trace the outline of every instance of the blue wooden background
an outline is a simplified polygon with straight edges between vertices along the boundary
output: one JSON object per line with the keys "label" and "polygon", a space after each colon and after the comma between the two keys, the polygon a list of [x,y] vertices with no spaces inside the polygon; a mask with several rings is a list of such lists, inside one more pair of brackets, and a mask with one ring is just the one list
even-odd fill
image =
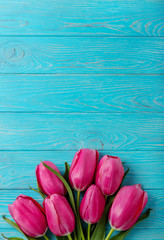
{"label": "blue wooden background", "polygon": [[[50,160],[55,162],[63,173],[65,161],[71,162],[76,151],[83,147],[95,148],[100,150],[100,157],[104,154],[119,155],[129,168],[130,172],[126,179],[126,184],[141,183],[149,196],[148,206],[153,208],[150,218],[137,226],[126,239],[139,240],[153,240],[164,239],[164,122],[164,4],[164,0],[93,0],[46,0],[37,1],[33,0],[0,0],[0,213],[9,216],[7,205],[22,193],[32,196],[39,200],[39,196],[28,189],[28,185],[36,187],[35,172],[35,166],[42,160]],[[8,236],[21,236],[1,219],[0,220],[0,232]]]}

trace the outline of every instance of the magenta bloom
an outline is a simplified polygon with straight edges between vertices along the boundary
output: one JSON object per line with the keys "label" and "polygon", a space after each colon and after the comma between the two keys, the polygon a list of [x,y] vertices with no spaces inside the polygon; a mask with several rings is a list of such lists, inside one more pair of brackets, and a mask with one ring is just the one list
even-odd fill
{"label": "magenta bloom", "polygon": [[70,183],[74,189],[78,191],[82,191],[86,190],[88,186],[92,183],[97,165],[99,156],[98,151],[90,149],[80,149],[75,155],[72,162],[69,174],[69,179]]}
{"label": "magenta bloom", "polygon": [[75,226],[75,217],[73,211],[70,206],[67,200],[64,196],[58,194],[54,194],[50,196],[49,196],[44,200],[43,204],[46,214],[48,225],[52,233],[53,233],[57,236],[62,236],[70,234],[74,230]]}
{"label": "magenta bloom", "polygon": [[96,184],[101,190],[104,195],[111,195],[115,193],[118,189],[122,181],[124,174],[124,169],[121,162],[120,158],[118,157],[110,156],[106,155],[100,160],[96,174],[96,178],[95,182]]}
{"label": "magenta bloom", "polygon": [[26,196],[22,194],[23,195],[18,196],[16,200],[11,204],[8,205],[9,211],[11,215],[19,227],[27,236],[32,237],[39,237],[45,235],[46,232],[48,227],[46,219],[43,208],[39,205],[40,204],[33,199],[33,198]]}
{"label": "magenta bloom", "polygon": [[137,185],[129,186],[124,186],[124,187],[120,189],[115,198],[109,213],[109,222],[112,228],[113,228],[119,231],[123,231],[128,229],[134,225],[140,216],[142,211],[144,208],[148,200],[148,196],[147,193],[142,190],[140,184],[135,184]]}
{"label": "magenta bloom", "polygon": [[[36,168],[36,174],[37,180],[39,187],[44,194],[49,196],[55,193],[63,195],[65,195],[67,191],[64,185],[60,179],[53,173],[42,164],[44,163],[40,163]],[[46,164],[55,170],[59,173],[60,173],[58,169],[55,164],[49,161],[44,161],[45,165]]]}
{"label": "magenta bloom", "polygon": [[81,217],[85,222],[93,224],[98,222],[100,219],[103,213],[105,206],[105,198],[98,186],[94,185],[91,185],[87,190],[85,193],[80,205],[80,215]]}

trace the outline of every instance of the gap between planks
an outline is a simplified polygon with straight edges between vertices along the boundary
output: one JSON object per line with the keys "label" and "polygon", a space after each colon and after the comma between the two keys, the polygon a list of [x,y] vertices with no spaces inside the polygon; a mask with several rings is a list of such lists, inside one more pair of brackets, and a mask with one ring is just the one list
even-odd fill
{"label": "gap between planks", "polygon": [[57,35],[53,34],[51,35],[47,35],[37,34],[39,35],[33,34],[27,34],[29,33],[22,35],[14,35],[16,34],[10,35],[6,34],[6,35],[4,34],[0,36],[1,37],[44,37],[49,38],[49,37],[53,38],[52,37],[56,38],[60,37],[65,38],[63,37],[67,38],[65,37],[72,38],[84,38],[82,37],[89,38],[164,38],[164,36],[132,36],[116,35],[100,34],[91,34],[75,35]]}

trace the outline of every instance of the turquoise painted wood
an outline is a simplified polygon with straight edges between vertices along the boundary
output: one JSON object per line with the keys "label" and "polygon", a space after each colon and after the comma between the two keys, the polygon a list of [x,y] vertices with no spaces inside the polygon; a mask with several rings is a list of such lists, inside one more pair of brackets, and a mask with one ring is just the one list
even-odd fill
{"label": "turquoise painted wood", "polygon": [[73,73],[84,74],[88,73],[97,74],[112,74],[110,73],[119,74],[164,74],[163,64],[164,54],[163,47],[164,49],[164,38],[149,38],[137,37],[139,38],[123,37],[120,38],[116,37],[89,37],[91,38],[85,37],[14,37],[5,37],[1,38],[0,47],[0,73],[46,73],[75,74]]}
{"label": "turquoise painted wood", "polygon": [[[125,162],[124,166],[131,169],[123,184],[130,184],[141,183],[144,189],[148,192],[149,198],[148,207],[153,208],[150,218],[137,226],[125,239],[130,240],[151,240],[164,239],[164,221],[163,217],[164,195],[164,99],[164,0],[158,0],[117,0],[113,1],[107,0],[84,1],[74,0],[24,1],[18,1],[0,0],[1,11],[0,18],[0,215],[4,214],[9,216],[7,205],[13,201],[21,193],[28,194],[41,201],[38,195],[28,189],[28,184],[36,187],[35,166],[42,160],[50,160],[54,162],[63,174],[65,161],[71,162],[76,150],[83,147],[95,148],[100,150],[100,158],[105,154],[117,155]],[[0,219],[0,234],[3,233],[8,237],[21,235]]]}
{"label": "turquoise painted wood", "polygon": [[[36,184],[35,169],[37,164],[42,160],[48,160],[54,162],[61,172],[63,174],[65,170],[64,162],[67,161],[70,165],[76,151],[0,151],[0,170],[1,174],[0,183],[0,189],[29,189],[28,184],[36,188]],[[163,151],[115,151],[100,151],[100,158],[104,155],[109,154],[115,156],[119,156],[124,163],[125,171],[129,166],[130,170],[123,184],[131,184],[142,183],[143,189],[160,189],[160,190],[164,189],[164,173],[163,160]]]}
{"label": "turquoise painted wood", "polygon": [[164,14],[163,16],[164,8],[163,0],[144,0],[140,1],[136,0],[117,0],[113,1],[107,0],[103,1],[97,0],[82,0],[84,1],[76,0],[69,1],[65,0],[59,0],[39,1],[29,0],[26,2],[22,0],[17,1],[13,0],[1,0],[0,32],[3,35],[50,35],[78,35],[82,36],[84,35],[89,36],[93,35],[96,36],[100,35],[111,36],[164,36]]}
{"label": "turquoise painted wood", "polygon": [[0,150],[76,150],[84,147],[95,148],[99,150],[164,150],[163,138],[164,132],[163,123],[164,113],[158,113],[154,114],[150,113],[146,114],[142,113],[141,114],[129,113],[125,114],[117,113],[110,114],[104,113],[100,114],[96,113],[23,113],[1,113],[0,116],[1,143]]}
{"label": "turquoise painted wood", "polygon": [[[36,186],[35,169],[36,165],[42,160],[42,161],[46,160],[54,162],[61,172],[63,174],[65,170],[64,163],[66,161],[71,164],[74,155],[76,151],[0,151],[0,170],[1,174],[0,181],[0,189],[29,189],[28,184],[34,187]],[[124,163],[125,171],[129,166],[130,170],[123,184],[131,184],[142,183],[142,186],[146,189],[164,189],[164,176],[163,155],[163,151],[119,151],[113,150],[115,151],[100,151],[100,157],[106,154],[109,154],[115,156],[119,156]]]}
{"label": "turquoise painted wood", "polygon": [[104,75],[77,74],[64,76],[66,75],[19,75],[0,75],[0,84],[1,88],[0,103],[0,111],[25,112],[49,112],[47,111],[56,112],[122,112],[120,113],[129,112],[164,112],[164,82],[163,75]]}

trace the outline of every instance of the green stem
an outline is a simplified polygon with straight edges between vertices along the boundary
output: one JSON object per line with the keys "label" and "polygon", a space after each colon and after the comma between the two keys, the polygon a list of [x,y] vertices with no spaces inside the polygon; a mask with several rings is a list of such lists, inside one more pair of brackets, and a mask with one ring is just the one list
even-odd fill
{"label": "green stem", "polygon": [[79,209],[80,197],[80,191],[77,191],[77,213],[79,213]]}
{"label": "green stem", "polygon": [[111,229],[108,234],[106,238],[104,239],[107,240],[108,240],[111,236],[115,230],[116,229],[111,228]]}
{"label": "green stem", "polygon": [[70,234],[66,236],[69,238],[67,239],[72,240],[72,238]]}
{"label": "green stem", "polygon": [[88,223],[88,232],[87,230],[88,236],[88,240],[90,240],[90,237],[91,225],[92,224]]}
{"label": "green stem", "polygon": [[49,240],[49,238],[45,235],[43,236],[45,240]]}
{"label": "green stem", "polygon": [[77,216],[80,228],[80,231],[82,240],[85,240],[84,234],[82,228],[80,218],[79,210],[80,196],[80,191],[77,191]]}
{"label": "green stem", "polygon": [[74,240],[77,240],[76,231],[75,229],[73,233],[74,237]]}
{"label": "green stem", "polygon": [[[44,194],[40,192],[42,191],[38,190],[37,190],[33,188],[29,185],[29,187],[31,190],[36,192],[40,194],[43,199],[45,199],[46,198]],[[38,185],[37,184],[37,186],[38,186]],[[38,187],[38,189],[39,189],[39,188]]]}

